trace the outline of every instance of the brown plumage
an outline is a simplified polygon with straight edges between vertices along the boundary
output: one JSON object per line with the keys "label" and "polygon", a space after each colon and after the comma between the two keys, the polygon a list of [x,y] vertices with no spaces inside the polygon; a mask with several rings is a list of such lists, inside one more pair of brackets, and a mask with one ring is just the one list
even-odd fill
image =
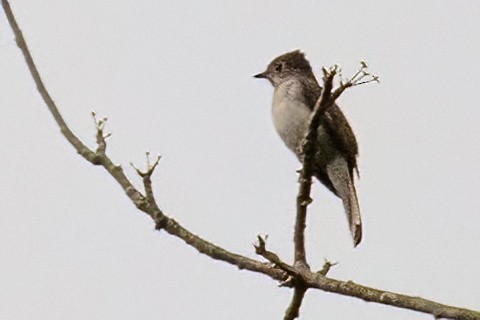
{"label": "brown plumage", "polygon": [[[275,125],[278,132],[286,144],[297,156],[299,160],[303,163],[302,155],[299,148],[307,129],[310,116],[317,101],[320,97],[322,90],[317,81],[310,65],[303,53],[297,50],[282,55],[274,59],[268,66],[266,71],[255,76],[259,78],[267,78],[275,88],[272,106],[272,111]],[[358,172],[357,164],[358,146],[352,129],[338,105],[334,104],[326,111],[319,129],[318,146],[315,154],[314,175],[321,182],[331,191],[342,199],[355,247],[361,240],[362,234],[360,213],[354,183],[354,171]]]}

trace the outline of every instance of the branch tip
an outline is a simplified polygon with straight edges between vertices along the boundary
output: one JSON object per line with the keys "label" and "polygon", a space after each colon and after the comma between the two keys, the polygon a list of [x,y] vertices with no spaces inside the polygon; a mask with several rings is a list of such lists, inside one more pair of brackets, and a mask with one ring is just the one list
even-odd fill
{"label": "branch tip", "polygon": [[131,161],[130,163],[131,167],[136,171],[138,175],[142,176],[143,174],[139,168],[135,167],[135,166]]}
{"label": "branch tip", "polygon": [[157,166],[158,165],[161,158],[161,155],[157,155],[157,156],[154,163],[152,164],[151,165],[150,156],[150,152],[146,150],[146,167],[147,167],[146,171],[143,171],[138,168],[131,162],[130,163],[130,164],[137,173],[137,174],[143,178],[147,177],[151,177]]}
{"label": "branch tip", "polygon": [[102,131],[103,131],[104,128],[108,119],[107,117],[104,117],[100,119],[97,118],[97,115],[95,111],[92,111],[91,114],[94,121],[95,126],[97,130]]}
{"label": "branch tip", "polygon": [[321,270],[320,270],[315,273],[322,275],[322,276],[326,276],[327,274],[333,266],[335,266],[339,264],[338,262],[332,262],[328,260],[325,257],[324,261],[325,261],[323,266]]}
{"label": "branch tip", "polygon": [[266,235],[262,237],[261,235],[257,235],[257,243],[256,241],[253,245],[255,249],[255,252],[260,255],[266,251],[266,241],[268,237],[268,235]]}

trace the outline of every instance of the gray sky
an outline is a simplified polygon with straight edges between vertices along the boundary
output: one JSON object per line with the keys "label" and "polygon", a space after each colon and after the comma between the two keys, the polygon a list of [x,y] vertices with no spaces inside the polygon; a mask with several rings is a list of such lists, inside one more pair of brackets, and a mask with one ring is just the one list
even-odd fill
{"label": "gray sky", "polygon": [[[429,298],[449,304],[480,310],[480,168],[480,66],[479,1],[301,1],[239,1],[234,3],[219,1],[140,2],[112,1],[14,0],[11,4],[45,82],[73,131],[90,146],[95,147],[91,109],[109,118],[108,130],[112,132],[107,151],[114,161],[121,164],[138,187],[141,181],[127,163],[144,164],[144,150],[164,155],[154,179],[157,200],[164,211],[194,232],[230,250],[255,257],[251,244],[257,233],[269,233],[269,247],[289,262],[292,257],[292,240],[298,163],[276,134],[270,117],[271,85],[252,78],[276,56],[297,47],[304,50],[318,75],[322,65],[341,64],[347,76],[356,70],[360,59],[368,60],[371,71],[380,75],[381,84],[358,87],[342,96],[340,103],[359,139],[361,179],[356,183],[364,222],[364,240],[358,248],[353,250],[341,202],[316,182],[307,230],[308,260],[314,269],[320,268],[324,257],[341,262],[329,276],[388,290]],[[179,240],[153,230],[153,223],[135,208],[107,173],[81,159],[63,138],[34,86],[2,11],[0,18],[0,165],[2,169],[0,229],[0,319],[281,319],[292,293],[262,275],[253,274],[203,256]],[[430,319],[430,316],[312,290],[307,293],[300,319]]]}

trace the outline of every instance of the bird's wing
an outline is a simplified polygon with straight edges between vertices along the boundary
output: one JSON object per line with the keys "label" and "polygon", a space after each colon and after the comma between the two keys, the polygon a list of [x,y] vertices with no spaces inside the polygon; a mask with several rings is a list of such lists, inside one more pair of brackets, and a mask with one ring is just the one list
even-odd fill
{"label": "bird's wing", "polygon": [[356,159],[358,155],[358,145],[352,129],[344,115],[336,103],[329,108],[325,114],[325,117],[323,121],[325,128],[340,151],[347,159],[351,177],[353,180],[353,170],[356,170],[358,176],[358,168]]}
{"label": "bird's wing", "polygon": [[[344,155],[347,160],[351,177],[353,181],[353,169],[358,173],[357,163],[356,159],[358,155],[358,145],[353,131],[344,115],[337,104],[334,104],[327,110],[323,119],[322,123],[341,153]],[[322,90],[315,78],[313,82],[303,85],[304,90],[303,95],[306,100],[305,102],[312,112],[315,105],[321,94]]]}

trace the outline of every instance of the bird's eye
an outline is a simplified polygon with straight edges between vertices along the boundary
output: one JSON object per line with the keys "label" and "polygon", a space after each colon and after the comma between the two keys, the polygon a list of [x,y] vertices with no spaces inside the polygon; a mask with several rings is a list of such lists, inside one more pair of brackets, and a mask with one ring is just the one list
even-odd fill
{"label": "bird's eye", "polygon": [[277,72],[281,72],[282,70],[283,65],[284,64],[280,63],[276,65],[275,70]]}

